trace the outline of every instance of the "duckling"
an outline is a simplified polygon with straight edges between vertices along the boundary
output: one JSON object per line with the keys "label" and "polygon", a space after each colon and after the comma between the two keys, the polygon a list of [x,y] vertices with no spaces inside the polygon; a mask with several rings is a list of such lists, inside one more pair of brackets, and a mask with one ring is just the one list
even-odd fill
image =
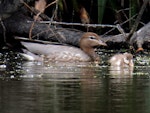
{"label": "duckling", "polygon": [[[21,43],[29,52],[26,51],[25,53],[28,54],[30,52],[36,54],[40,56],[40,55],[44,56],[44,59],[47,59],[49,61],[57,61],[70,62],[75,61],[81,62],[94,61],[99,62],[100,60],[99,56],[97,55],[95,51],[94,52],[95,47],[100,46],[107,46],[107,44],[101,40],[101,39],[96,33],[90,32],[85,32],[81,37],[79,41],[79,46],[80,48],[72,46],[64,45],[45,44],[29,42],[21,41]],[[37,60],[35,56],[34,58],[33,54],[34,60]]]}
{"label": "duckling", "polygon": [[126,67],[133,67],[134,66],[133,59],[133,55],[129,53],[126,52],[122,54],[117,54],[111,57],[109,61],[108,61],[111,65],[112,66]]}

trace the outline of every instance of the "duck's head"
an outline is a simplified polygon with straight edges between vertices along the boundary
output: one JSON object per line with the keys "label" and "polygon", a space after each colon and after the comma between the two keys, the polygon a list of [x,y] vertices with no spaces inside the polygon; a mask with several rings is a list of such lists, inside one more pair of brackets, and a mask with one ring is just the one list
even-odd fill
{"label": "duck's head", "polygon": [[88,33],[84,33],[81,38],[79,42],[79,45],[81,49],[91,57],[93,61],[98,61],[99,59],[98,55],[95,53],[94,48],[100,46],[107,46],[107,44],[100,39],[102,38],[95,33],[91,32],[86,32]]}
{"label": "duck's head", "polygon": [[134,65],[133,60],[133,55],[129,53],[125,52],[127,53],[123,53],[124,57],[123,61],[124,61],[125,64],[131,67],[135,66]]}

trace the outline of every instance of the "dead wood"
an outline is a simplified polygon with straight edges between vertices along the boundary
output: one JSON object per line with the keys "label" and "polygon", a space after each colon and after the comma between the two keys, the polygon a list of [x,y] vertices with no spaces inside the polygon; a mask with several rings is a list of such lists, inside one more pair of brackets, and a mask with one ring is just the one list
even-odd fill
{"label": "dead wood", "polygon": [[[150,22],[148,23],[136,32],[135,32],[129,41],[129,44],[135,48],[135,49],[142,48],[146,49],[150,49]],[[109,47],[112,48],[117,48],[118,46],[118,48],[122,47],[120,48],[128,47],[128,41],[127,43],[126,39],[123,34],[119,34],[119,35],[110,36],[104,37],[104,41],[108,44],[109,44]],[[126,37],[128,34],[129,33],[126,33]]]}
{"label": "dead wood", "polygon": [[[36,21],[33,27],[32,24],[32,23],[27,21],[33,21],[33,19],[28,16],[25,15],[25,14],[18,12],[10,18],[5,19],[3,22],[5,26],[6,30],[6,34],[9,34],[14,36],[29,37],[29,32],[32,26],[32,31],[31,36],[32,34],[32,40],[37,39],[39,40],[54,41],[61,43],[65,43],[70,44],[76,46],[80,45],[78,43],[78,42],[80,38],[83,33],[82,31],[72,29],[68,29],[60,27],[56,27],[51,25],[51,26],[47,24],[41,24],[37,22]],[[9,38],[11,37],[7,37],[7,41],[9,41]],[[0,29],[3,29],[2,26]],[[0,33],[3,34],[3,32]]]}
{"label": "dead wood", "polygon": [[[13,43],[10,36],[7,35],[9,35],[14,36],[29,37],[29,32],[31,29],[31,40],[35,40],[33,39],[39,40],[50,41],[68,44],[75,46],[79,46],[79,42],[81,35],[85,32],[83,32],[79,30],[63,28],[57,25],[54,25],[36,22],[24,12],[17,12],[12,16],[2,21],[5,27],[5,34],[6,32],[7,36],[6,42]],[[136,47],[139,48],[139,47],[143,47],[147,49],[149,49],[150,37],[149,35],[150,33],[149,27],[150,29],[150,23],[148,23],[148,24],[135,33],[131,38],[130,43]],[[111,36],[103,37],[103,40],[108,44],[108,48],[128,48],[128,44],[125,39],[125,36],[129,34],[122,34]],[[0,25],[0,33],[2,37],[4,32],[2,25]],[[34,22],[34,25],[32,26],[33,23],[31,22]]]}

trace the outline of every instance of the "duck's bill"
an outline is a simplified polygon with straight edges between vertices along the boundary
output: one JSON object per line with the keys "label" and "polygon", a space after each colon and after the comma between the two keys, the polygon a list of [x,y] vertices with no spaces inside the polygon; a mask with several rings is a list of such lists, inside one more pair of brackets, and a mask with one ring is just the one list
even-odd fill
{"label": "duck's bill", "polygon": [[99,41],[99,45],[102,46],[107,46],[107,45],[104,41],[100,40]]}

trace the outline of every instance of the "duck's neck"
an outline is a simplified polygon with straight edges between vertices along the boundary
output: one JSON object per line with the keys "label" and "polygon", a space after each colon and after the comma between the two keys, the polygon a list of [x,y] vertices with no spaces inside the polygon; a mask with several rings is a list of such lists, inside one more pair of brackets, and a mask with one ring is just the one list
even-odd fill
{"label": "duck's neck", "polygon": [[89,55],[93,62],[94,61],[99,61],[100,60],[98,54],[93,50],[95,49],[87,49],[83,51],[85,52],[85,53]]}

